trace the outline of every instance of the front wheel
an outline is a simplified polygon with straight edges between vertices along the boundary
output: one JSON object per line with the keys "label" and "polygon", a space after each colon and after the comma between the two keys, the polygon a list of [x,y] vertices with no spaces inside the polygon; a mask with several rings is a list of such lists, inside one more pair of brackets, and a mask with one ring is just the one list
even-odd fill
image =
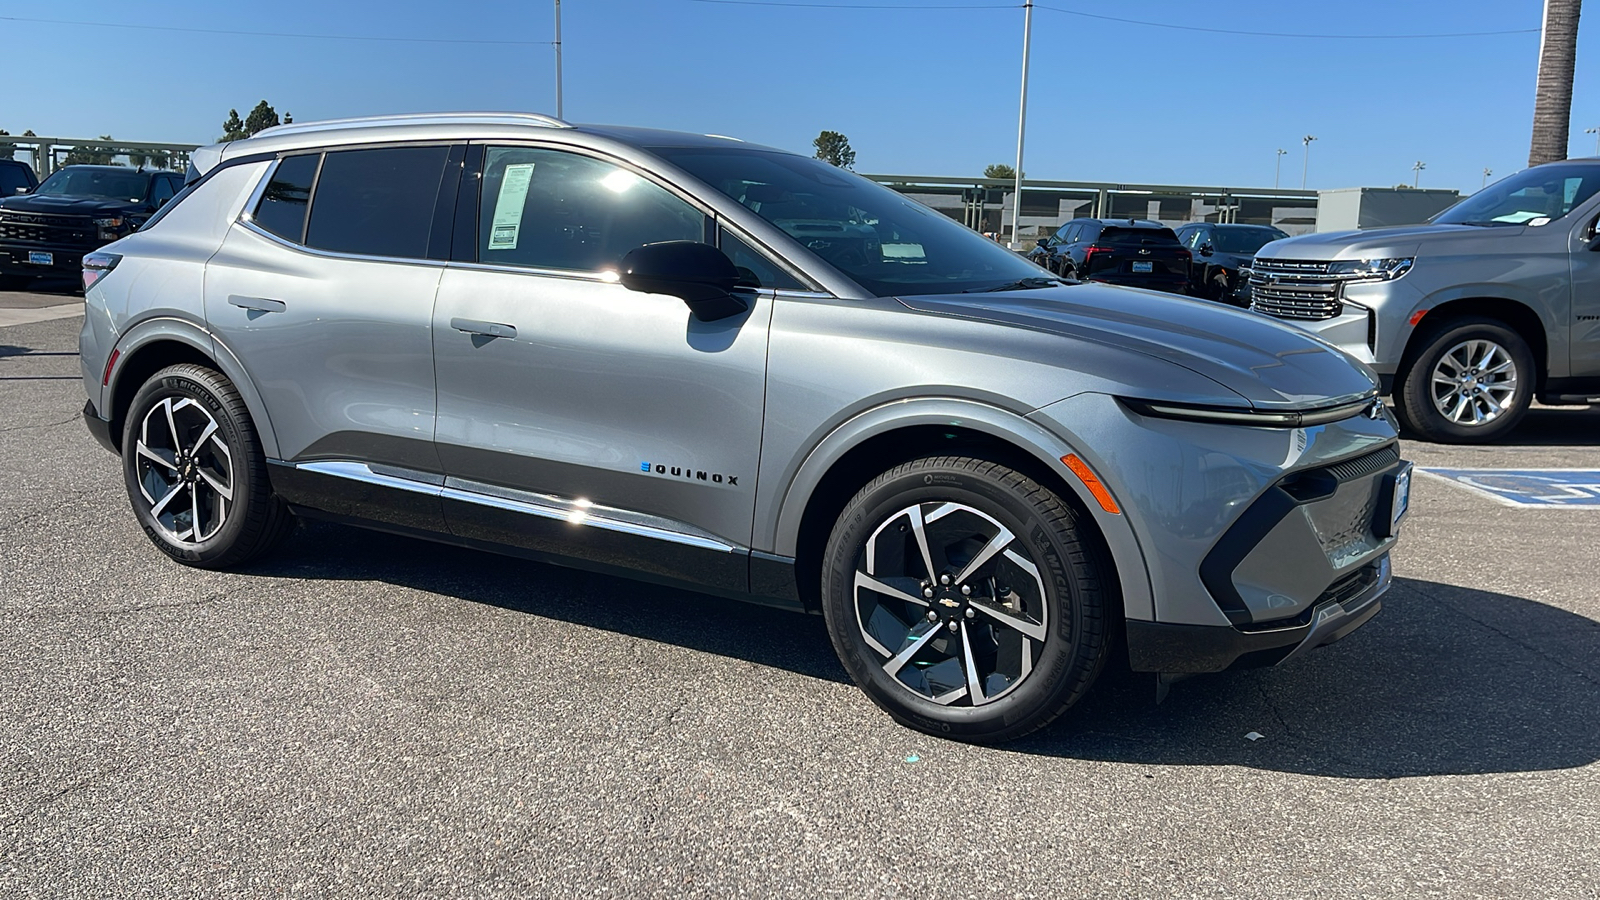
{"label": "front wheel", "polygon": [[823,607],[832,643],[853,679],[873,701],[904,725],[932,734],[976,742],[1009,741],[1045,726],[1077,702],[1089,689],[1105,663],[1116,602],[1106,594],[1109,577],[1078,513],[1046,487],[1005,466],[973,458],[942,456],[899,465],[868,484],[847,505],[830,535],[823,571]]}
{"label": "front wheel", "polygon": [[1531,406],[1536,377],[1534,357],[1523,337],[1500,322],[1487,319],[1461,319],[1443,326],[1429,336],[1396,390],[1396,410],[1404,424],[1428,440],[1445,443],[1482,443],[1497,440],[1516,426]]}
{"label": "front wheel", "polygon": [[154,374],[139,390],[129,407],[122,444],[125,480],[135,515],[152,543],[179,563],[204,568],[223,568],[241,564],[275,547],[291,530],[293,518],[283,501],[271,493],[263,451],[246,408],[237,390],[224,376],[200,365],[173,365]]}

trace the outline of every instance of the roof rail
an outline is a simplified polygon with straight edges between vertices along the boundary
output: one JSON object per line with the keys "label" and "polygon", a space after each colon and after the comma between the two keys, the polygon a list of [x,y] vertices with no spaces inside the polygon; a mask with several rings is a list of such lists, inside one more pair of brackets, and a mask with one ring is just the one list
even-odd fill
{"label": "roof rail", "polygon": [[397,114],[290,123],[270,127],[259,132],[255,136],[280,136],[371,125],[487,124],[533,125],[542,127],[571,128],[571,124],[554,117],[537,113],[521,112],[438,112],[432,113]]}

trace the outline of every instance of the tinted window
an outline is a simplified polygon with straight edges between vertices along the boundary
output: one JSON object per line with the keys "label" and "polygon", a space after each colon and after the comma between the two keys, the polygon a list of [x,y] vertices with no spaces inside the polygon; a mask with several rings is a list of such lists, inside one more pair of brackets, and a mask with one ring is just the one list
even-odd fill
{"label": "tinted window", "polygon": [[259,227],[295,243],[303,243],[306,214],[320,155],[305,155],[286,158],[279,163],[253,214],[253,220]]}
{"label": "tinted window", "polygon": [[1542,225],[1561,218],[1600,190],[1600,166],[1581,164],[1577,165],[1547,165],[1525,170],[1494,184],[1463,200],[1434,218],[1435,223],[1492,226]]}
{"label": "tinted window", "polygon": [[623,168],[596,159],[560,151],[511,147],[491,147],[486,152],[479,209],[478,260],[487,263],[590,272],[616,269],[625,253],[644,244],[678,240],[705,241],[705,216],[668,191]]}
{"label": "tinted window", "polygon": [[741,276],[740,286],[771,288],[790,290],[807,290],[803,285],[746,243],[724,229],[719,229],[719,247],[739,269]]}
{"label": "tinted window", "polygon": [[133,170],[120,171],[85,167],[73,166],[58,171],[45,180],[35,192],[41,195],[67,196],[119,200],[135,202],[144,200],[149,189],[150,176]]}
{"label": "tinted window", "polygon": [[159,177],[154,180],[150,198],[150,202],[154,204],[160,204],[172,198],[175,192],[171,182],[163,177]]}
{"label": "tinted window", "polygon": [[1085,226],[1081,224],[1074,224],[1067,230],[1066,241],[1069,243],[1078,241],[1082,234]]}
{"label": "tinted window", "polygon": [[1108,242],[1146,243],[1177,243],[1176,234],[1169,228],[1128,227],[1106,226],[1098,239]]}
{"label": "tinted window", "polygon": [[18,188],[30,187],[32,183],[21,166],[0,165],[0,198],[16,195]]}
{"label": "tinted window", "polygon": [[343,253],[402,258],[425,258],[441,179],[449,147],[439,146],[354,150],[327,153],[316,186],[305,242],[310,247]]}
{"label": "tinted window", "polygon": [[1264,227],[1260,228],[1218,228],[1212,238],[1215,249],[1223,252],[1241,254],[1253,254],[1268,242],[1289,237],[1286,233],[1274,228]]}
{"label": "tinted window", "polygon": [[1041,276],[1038,267],[1017,254],[955,221],[892,190],[818,160],[780,152],[737,148],[655,147],[654,152],[672,161],[782,230],[875,295],[945,293],[993,287]]}

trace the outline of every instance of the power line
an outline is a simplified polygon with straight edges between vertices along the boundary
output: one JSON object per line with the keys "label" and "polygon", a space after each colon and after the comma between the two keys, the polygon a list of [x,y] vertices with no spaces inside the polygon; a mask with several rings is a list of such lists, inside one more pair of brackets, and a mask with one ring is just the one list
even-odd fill
{"label": "power line", "polygon": [[0,16],[0,21],[28,23],[186,33],[210,35],[352,41],[446,44],[544,46],[553,43],[548,41],[533,41],[393,37],[358,35],[343,35],[187,28],[182,27],[116,23],[60,20],[9,16]]}
{"label": "power line", "polygon": [[[1539,28],[1488,31],[1399,34],[1333,34],[1259,31],[1186,25],[1109,16],[1033,2],[1033,7],[1062,14],[1128,25],[1181,31],[1238,36],[1295,39],[1376,40],[1444,39],[1501,36],[1539,33]],[[1024,4],[958,4],[944,5],[835,2],[798,2],[794,0],[685,0],[689,2],[724,5],[833,10],[899,10],[914,11],[937,10],[989,10],[994,11],[1022,9]]]}
{"label": "power line", "polygon": [[1398,40],[1479,37],[1539,33],[1539,28],[1494,31],[1417,34],[1329,34],[1255,31],[1180,25],[1115,17],[1035,3],[1034,7],[1068,15],[1138,26],[1173,30],[1241,36],[1304,39],[1360,40],[1377,39]]}

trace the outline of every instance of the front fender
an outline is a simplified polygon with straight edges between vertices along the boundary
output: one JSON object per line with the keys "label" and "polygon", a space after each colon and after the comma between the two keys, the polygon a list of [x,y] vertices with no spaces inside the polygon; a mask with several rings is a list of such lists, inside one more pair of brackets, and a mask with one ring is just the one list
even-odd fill
{"label": "front fender", "polygon": [[1027,452],[1052,471],[1062,472],[1064,480],[1103,534],[1120,578],[1127,617],[1148,620],[1155,618],[1150,579],[1138,541],[1125,516],[1106,513],[1082,483],[1065,471],[1060,459],[1070,453],[1092,460],[1077,447],[1083,443],[1070,435],[1058,436],[1019,414],[970,400],[928,397],[888,402],[862,412],[837,426],[806,453],[778,504],[778,511],[765,534],[757,533],[756,546],[771,546],[778,555],[793,557],[797,552],[800,526],[809,501],[827,472],[855,447],[876,436],[909,427],[934,426],[957,427],[989,435]]}

